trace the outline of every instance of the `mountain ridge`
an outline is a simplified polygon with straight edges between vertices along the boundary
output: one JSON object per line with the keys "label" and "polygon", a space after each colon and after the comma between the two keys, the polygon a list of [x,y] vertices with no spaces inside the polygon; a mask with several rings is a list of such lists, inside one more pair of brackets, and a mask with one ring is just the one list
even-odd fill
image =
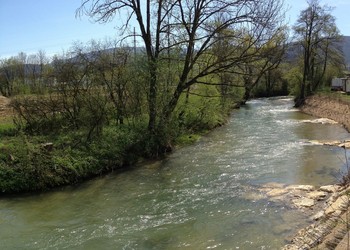
{"label": "mountain ridge", "polygon": [[350,36],[342,36],[342,49],[344,56],[345,62],[348,67],[350,67]]}

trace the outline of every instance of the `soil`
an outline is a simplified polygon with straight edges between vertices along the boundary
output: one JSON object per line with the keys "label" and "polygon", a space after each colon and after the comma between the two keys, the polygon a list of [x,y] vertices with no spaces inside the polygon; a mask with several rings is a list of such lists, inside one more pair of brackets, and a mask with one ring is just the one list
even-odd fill
{"label": "soil", "polygon": [[329,96],[321,95],[315,95],[310,97],[305,100],[305,104],[300,108],[302,112],[315,116],[325,118],[331,119],[341,124],[350,132],[350,103],[346,102],[342,100],[333,98]]}

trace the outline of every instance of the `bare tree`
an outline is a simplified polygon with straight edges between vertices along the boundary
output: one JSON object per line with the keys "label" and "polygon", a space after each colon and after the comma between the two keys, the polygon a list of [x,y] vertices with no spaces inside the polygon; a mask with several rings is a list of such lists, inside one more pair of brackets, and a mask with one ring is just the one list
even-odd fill
{"label": "bare tree", "polygon": [[115,44],[111,43],[107,43],[103,45],[102,44],[94,46],[93,49],[92,56],[96,59],[95,63],[93,67],[96,72],[96,76],[98,77],[98,81],[101,81],[103,85],[107,90],[108,95],[116,110],[115,114],[117,123],[122,124],[124,123],[124,119],[126,116],[126,107],[128,96],[128,87],[131,77],[129,59],[131,55],[132,50],[129,48],[117,48]]}
{"label": "bare tree", "polygon": [[27,57],[25,53],[21,52],[18,56],[7,58],[9,59],[4,59],[0,61],[0,93],[5,96],[11,96],[16,94],[19,92],[19,88],[25,84],[25,68]]}
{"label": "bare tree", "polygon": [[[194,84],[203,82],[206,77],[230,70],[234,66],[252,57],[250,48],[267,39],[268,31],[275,29],[280,18],[284,0],[196,0],[192,1],[186,0],[160,0],[156,1],[148,0],[144,1],[136,0],[84,0],[81,6],[77,11],[77,15],[86,15],[98,22],[104,22],[111,21],[117,14],[126,16],[125,22],[119,27],[125,32],[129,31],[132,22],[136,21],[143,44],[146,52],[148,68],[148,101],[149,117],[148,128],[151,134],[157,135],[166,127],[182,93]],[[162,83],[159,70],[161,64],[170,62],[174,67],[178,67],[176,82],[172,85],[168,100],[163,105],[159,105],[159,90]],[[220,34],[222,39],[230,40],[234,46],[223,56],[217,57],[212,48],[221,40],[216,38]],[[179,53],[175,57],[171,57],[169,52],[177,49]],[[228,29],[235,31],[224,33]],[[124,33],[125,37],[132,34]],[[248,35],[254,33],[255,37]],[[217,21],[220,16],[220,22]]]}

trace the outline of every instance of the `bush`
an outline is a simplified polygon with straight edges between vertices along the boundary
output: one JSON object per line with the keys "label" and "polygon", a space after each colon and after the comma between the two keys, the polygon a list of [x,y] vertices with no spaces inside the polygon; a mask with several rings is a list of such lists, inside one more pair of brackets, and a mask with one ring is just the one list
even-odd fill
{"label": "bush", "polygon": [[11,105],[16,112],[15,124],[18,130],[22,129],[27,133],[31,135],[42,135],[55,134],[70,131],[85,131],[85,135],[81,135],[87,140],[91,140],[95,136],[99,136],[102,132],[104,124],[108,123],[108,104],[106,98],[96,90],[94,92],[78,91],[74,96],[59,93],[45,96],[30,96],[13,98]]}
{"label": "bush", "polygon": [[0,144],[0,192],[11,193],[29,191],[44,190],[62,185],[76,183],[88,178],[94,177],[121,167],[127,165],[135,163],[140,157],[145,156],[145,153],[148,149],[144,147],[147,141],[144,135],[145,127],[140,126],[136,128],[124,125],[105,127],[100,137],[90,142],[86,141],[82,142],[79,133],[67,133],[63,136],[32,136],[28,137],[21,133],[15,137],[5,138],[5,143]]}
{"label": "bush", "polygon": [[0,190],[3,192],[16,192],[24,190],[40,190],[56,184],[52,182],[52,177],[55,176],[53,167],[51,154],[38,144],[30,143],[25,136],[20,136],[8,144],[0,148]]}

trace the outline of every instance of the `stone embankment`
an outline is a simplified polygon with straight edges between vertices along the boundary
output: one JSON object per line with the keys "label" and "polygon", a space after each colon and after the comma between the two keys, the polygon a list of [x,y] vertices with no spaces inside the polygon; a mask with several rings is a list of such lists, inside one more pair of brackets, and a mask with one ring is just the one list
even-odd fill
{"label": "stone embankment", "polygon": [[[311,225],[298,231],[289,244],[281,248],[284,250],[296,250],[319,249],[347,249],[347,236],[346,234],[349,221],[348,220],[349,196],[350,188],[338,185],[332,185],[322,186],[318,188],[310,185],[294,185],[286,186],[276,183],[269,183],[262,186],[261,190],[267,197],[273,201],[282,201],[286,203],[291,207],[304,210],[306,213],[313,212],[311,218],[313,222]],[[345,244],[346,248],[338,248]]]}
{"label": "stone embankment", "polygon": [[[296,207],[303,209],[313,209],[315,212],[312,217],[314,223],[305,228],[301,229],[293,238],[290,243],[281,249],[286,250],[329,249],[343,250],[350,249],[350,236],[349,232],[350,226],[350,189],[349,184],[343,186],[335,185],[321,187],[317,189],[311,186],[301,186],[295,190],[300,190],[296,193],[284,191],[276,189],[268,190],[267,194],[285,193],[287,199],[289,198]],[[328,96],[316,95],[308,98],[305,102],[305,105],[301,107],[301,111],[314,116],[331,119],[343,125],[350,132],[350,104],[342,100],[333,98]],[[343,147],[345,149],[350,148],[350,141],[318,141],[314,140],[309,142],[313,144]],[[289,190],[287,186],[284,190]]]}

